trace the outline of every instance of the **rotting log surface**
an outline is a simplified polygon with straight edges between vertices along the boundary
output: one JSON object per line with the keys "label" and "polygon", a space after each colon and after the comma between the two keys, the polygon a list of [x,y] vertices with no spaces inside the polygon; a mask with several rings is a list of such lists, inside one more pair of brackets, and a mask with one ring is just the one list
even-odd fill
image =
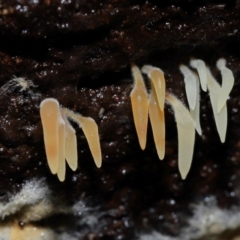
{"label": "rotting log surface", "polygon": [[[169,1],[160,4],[155,1],[55,1],[5,0],[1,0],[0,5],[0,78],[1,89],[0,104],[0,196],[3,202],[21,189],[21,184],[30,179],[46,177],[50,187],[67,197],[60,200],[73,204],[85,192],[91,204],[99,206],[106,213],[103,217],[106,222],[106,226],[96,233],[96,239],[115,239],[122,236],[123,239],[132,239],[135,230],[141,228],[144,232],[154,228],[167,235],[178,235],[181,228],[187,224],[187,217],[192,214],[188,204],[212,195],[216,197],[221,208],[227,208],[237,203],[240,196],[240,162],[239,158],[240,152],[239,70],[240,64],[239,51],[240,46],[239,42],[240,6],[238,1]],[[157,157],[150,125],[148,129],[147,147],[145,151],[140,150],[133,122],[129,96],[132,86],[129,62],[136,62],[139,66],[150,64],[159,67],[165,72],[168,90],[185,101],[183,78],[178,69],[180,63],[188,64],[191,57],[203,59],[211,68],[215,76],[220,80],[220,75],[215,66],[216,61],[221,57],[226,58],[229,68],[233,70],[236,82],[228,103],[229,120],[226,143],[221,145],[216,129],[208,94],[201,93],[201,120],[203,135],[196,139],[193,165],[186,180],[182,182],[177,167],[177,135],[175,121],[170,109],[166,105],[166,158],[161,162]],[[68,169],[66,182],[61,183],[50,173],[46,159],[39,113],[40,101],[47,97],[54,97],[64,106],[83,115],[94,118],[99,127],[103,157],[103,164],[101,169],[96,168],[81,130],[77,129],[79,161],[78,170],[74,173]],[[6,89],[8,82],[14,75],[31,80],[37,86],[23,91],[17,86]],[[99,115],[101,108],[104,113]]]}

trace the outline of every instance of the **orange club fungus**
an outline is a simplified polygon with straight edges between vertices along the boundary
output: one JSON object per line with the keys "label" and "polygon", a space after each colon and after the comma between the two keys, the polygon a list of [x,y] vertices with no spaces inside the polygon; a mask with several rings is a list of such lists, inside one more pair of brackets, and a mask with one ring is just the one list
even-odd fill
{"label": "orange club fungus", "polygon": [[47,98],[42,101],[40,105],[40,113],[43,129],[45,149],[47,158],[48,165],[52,173],[57,175],[60,181],[65,181],[66,166],[65,159],[70,167],[74,172],[77,168],[78,158],[77,150],[77,146],[76,133],[70,123],[68,119],[70,119],[78,124],[79,127],[82,128],[97,167],[101,167],[102,162],[102,158],[99,138],[98,127],[94,120],[89,117],[84,117],[69,110],[65,108],[61,108],[57,100],[53,98]]}

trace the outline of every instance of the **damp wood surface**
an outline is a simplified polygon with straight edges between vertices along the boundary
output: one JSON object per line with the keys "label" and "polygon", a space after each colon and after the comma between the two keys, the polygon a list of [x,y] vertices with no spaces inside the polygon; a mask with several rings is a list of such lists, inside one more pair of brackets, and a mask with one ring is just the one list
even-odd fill
{"label": "damp wood surface", "polygon": [[[91,199],[95,199],[91,203],[107,212],[111,210],[111,214],[102,216],[106,225],[96,233],[96,239],[133,238],[136,228],[145,231],[156,229],[166,235],[177,236],[183,227],[187,225],[186,219],[193,214],[188,204],[212,195],[217,198],[217,204],[222,208],[229,208],[239,202],[240,131],[239,90],[240,77],[239,36],[238,30],[240,5],[235,1],[207,1],[199,1],[196,5],[187,1],[171,1],[166,4],[156,5],[156,1],[131,1],[101,1],[102,5],[87,3],[78,6],[73,3],[65,4],[53,0],[51,6],[34,4],[33,1],[24,1],[2,1],[0,12],[0,92],[5,93],[0,95],[0,201],[8,201],[11,195],[20,191],[24,182],[30,179],[45,177],[50,187],[55,189],[61,200],[70,205],[84,193]],[[235,84],[228,100],[228,124],[225,144],[220,142],[215,124],[209,94],[202,92],[200,103],[200,116],[202,131],[201,137],[196,134],[196,139],[192,167],[186,179],[182,181],[177,166],[178,156],[177,129],[172,109],[165,104],[166,138],[166,148],[164,161],[159,161],[149,122],[146,148],[143,152],[139,146],[133,120],[130,98],[133,82],[129,64],[134,61],[140,68],[146,64],[162,68],[166,79],[166,90],[178,97],[187,107],[187,102],[183,77],[179,69],[180,64],[188,65],[191,58],[202,59],[209,66],[220,85],[221,76],[215,62],[220,58],[226,58],[228,68],[232,70],[235,78]],[[43,131],[40,120],[39,107],[41,101],[48,97],[56,98],[61,105],[77,113],[93,118],[99,127],[103,163],[100,169],[95,166],[83,131],[71,122],[76,132],[78,151],[78,169],[73,173],[67,165],[65,182],[61,183],[50,172],[47,165],[43,139]],[[31,80],[37,87],[30,87],[23,91],[18,85],[8,87],[8,83],[14,75]],[[20,10],[27,6],[28,16]],[[37,20],[34,26],[30,24],[35,15]],[[45,25],[50,17],[52,21],[50,26]],[[150,87],[145,75],[145,82],[149,91]],[[47,7],[50,11],[44,14]]]}

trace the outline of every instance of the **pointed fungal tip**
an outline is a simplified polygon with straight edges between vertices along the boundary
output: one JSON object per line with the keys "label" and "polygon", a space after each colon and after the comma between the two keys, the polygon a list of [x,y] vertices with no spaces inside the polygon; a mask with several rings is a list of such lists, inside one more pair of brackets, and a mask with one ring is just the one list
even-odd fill
{"label": "pointed fungal tip", "polygon": [[100,168],[102,163],[102,156],[101,152],[100,139],[98,129],[98,127],[93,118],[87,117],[78,116],[78,121],[79,121],[83,131],[86,138],[91,152],[95,163],[98,168]]}
{"label": "pointed fungal tip", "polygon": [[182,180],[185,180],[187,175],[188,174],[184,174],[180,173]]}
{"label": "pointed fungal tip", "polygon": [[148,117],[148,96],[145,84],[143,80],[143,78],[139,68],[135,65],[135,66],[132,70],[133,79],[134,81],[134,85],[130,95],[132,108],[134,122],[139,142],[141,149],[144,150],[146,146],[147,131]]}

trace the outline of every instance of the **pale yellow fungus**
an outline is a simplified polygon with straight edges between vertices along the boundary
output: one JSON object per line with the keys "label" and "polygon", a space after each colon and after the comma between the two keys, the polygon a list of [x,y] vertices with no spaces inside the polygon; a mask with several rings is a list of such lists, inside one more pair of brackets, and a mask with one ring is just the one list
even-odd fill
{"label": "pale yellow fungus", "polygon": [[132,73],[134,80],[134,86],[132,91],[130,95],[131,99],[132,108],[134,121],[141,149],[144,150],[146,146],[147,129],[148,121],[148,96],[142,75],[138,67],[134,64],[132,64],[131,67]]}
{"label": "pale yellow fungus", "polygon": [[200,91],[199,80],[198,76],[197,76],[193,73],[195,76],[197,80],[196,81],[196,89],[197,87],[196,92],[197,92],[196,99],[196,104],[194,109],[193,111],[190,107],[190,113],[195,123],[195,127],[197,132],[198,132],[199,135],[202,135],[202,132],[200,122]]}
{"label": "pale yellow fungus", "polygon": [[65,154],[66,160],[70,168],[74,171],[77,169],[78,163],[77,145],[76,133],[72,126],[70,124],[66,118],[65,122],[67,122],[66,127],[65,125],[66,135],[65,152]]}
{"label": "pale yellow fungus", "polygon": [[234,77],[232,71],[228,68],[226,66],[226,60],[224,59],[219,59],[216,64],[221,73],[222,77],[222,84],[219,95],[217,107],[217,112],[219,113],[225,104],[234,85]]}
{"label": "pale yellow fungus", "polygon": [[197,91],[197,86],[196,88],[197,82],[196,84],[197,80],[196,77],[193,73],[188,67],[184,65],[180,65],[180,70],[184,77],[185,87],[188,103],[191,109],[194,110],[196,105]]}
{"label": "pale yellow fungus", "polygon": [[164,110],[161,110],[159,105],[158,102],[155,89],[154,89],[152,85],[152,88],[149,100],[149,116],[153,132],[153,134],[154,140],[158,155],[161,160],[164,158],[165,154],[165,125]]}
{"label": "pale yellow fungus", "polygon": [[98,168],[100,168],[102,164],[102,157],[100,143],[99,138],[98,127],[96,123],[92,118],[88,117],[83,117],[80,115],[76,114],[65,108],[62,111],[64,114],[78,124],[80,128],[82,128],[83,131],[86,138],[91,152],[94,159],[95,163]]}
{"label": "pale yellow fungus", "polygon": [[97,124],[95,122],[92,118],[87,117],[83,117],[79,115],[74,113],[67,109],[60,109],[59,104],[57,100],[52,98],[47,98],[41,102],[40,109],[41,120],[42,122],[44,134],[44,140],[48,164],[50,168],[52,173],[57,175],[60,181],[64,181],[66,172],[66,165],[65,158],[68,163],[70,167],[73,171],[77,169],[77,162],[78,158],[77,153],[77,143],[75,131],[70,124],[67,118],[70,118],[77,123],[82,128],[88,143],[90,149],[97,167],[101,167],[102,162],[102,158]]}
{"label": "pale yellow fungus", "polygon": [[53,174],[56,174],[58,170],[59,152],[59,119],[60,117],[59,104],[57,100],[52,98],[47,98],[41,102],[40,109],[41,122],[42,122],[45,147],[45,148],[48,164],[50,169]]}
{"label": "pale yellow fungus", "polygon": [[63,182],[65,179],[66,170],[65,155],[65,147],[66,137],[65,124],[64,120],[60,114],[58,129],[59,135],[58,133],[59,141],[59,153],[58,168],[57,175],[60,181]]}
{"label": "pale yellow fungus", "polygon": [[204,61],[197,59],[199,60],[192,60],[191,59],[190,64],[193,68],[197,69],[199,76],[202,90],[206,92],[207,90],[207,73],[206,66],[204,62]]}
{"label": "pale yellow fungus", "polygon": [[166,99],[171,105],[174,111],[176,121],[177,125],[178,135],[178,163],[179,169],[182,179],[185,179],[190,169],[192,161],[195,139],[195,125],[193,120],[189,112],[182,102],[170,93],[166,93]]}
{"label": "pale yellow fungus", "polygon": [[98,127],[96,123],[92,118],[88,117],[88,118],[86,117],[78,116],[78,119],[82,127],[84,134],[86,138],[91,152],[94,159],[95,163],[98,168],[100,168],[102,164],[102,158],[100,144],[98,131]]}
{"label": "pale yellow fungus", "polygon": [[156,94],[159,106],[162,111],[164,111],[165,94],[166,84],[164,73],[160,68],[153,67],[148,65],[146,65],[142,67],[142,72],[148,75],[148,77],[151,81],[153,86],[151,90],[155,89]]}
{"label": "pale yellow fungus", "polygon": [[220,95],[221,91],[221,88],[217,81],[214,78],[211,73],[209,69],[207,67],[207,72],[208,76],[207,80],[208,90],[209,88],[210,99],[214,115],[214,117],[218,133],[220,137],[220,139],[222,143],[225,142],[226,133],[227,127],[227,110],[226,101],[219,113],[217,112],[219,95]]}

